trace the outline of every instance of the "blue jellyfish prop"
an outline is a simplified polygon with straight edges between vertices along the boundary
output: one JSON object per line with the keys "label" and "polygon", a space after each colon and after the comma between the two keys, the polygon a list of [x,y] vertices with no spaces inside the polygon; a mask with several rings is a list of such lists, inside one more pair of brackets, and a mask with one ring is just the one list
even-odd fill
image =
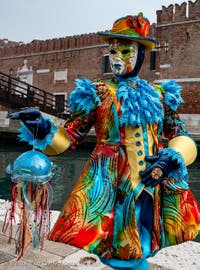
{"label": "blue jellyfish prop", "polygon": [[44,240],[50,229],[50,206],[52,199],[52,189],[50,181],[54,174],[55,168],[54,164],[43,153],[33,150],[32,151],[28,151],[20,155],[13,163],[8,165],[6,171],[10,176],[11,180],[12,198],[11,206],[6,214],[3,228],[3,232],[9,231],[9,242],[11,242],[13,231],[13,224],[17,222],[17,229],[15,238],[16,240],[16,252],[18,255],[18,259],[22,257],[24,253],[24,249],[30,245],[34,248],[41,248],[42,250]]}

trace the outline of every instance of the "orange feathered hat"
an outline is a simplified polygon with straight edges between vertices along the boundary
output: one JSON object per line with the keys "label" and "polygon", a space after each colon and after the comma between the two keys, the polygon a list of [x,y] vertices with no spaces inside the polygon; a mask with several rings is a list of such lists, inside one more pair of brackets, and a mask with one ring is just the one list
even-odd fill
{"label": "orange feathered hat", "polygon": [[100,32],[98,33],[101,37],[106,43],[111,43],[113,39],[126,39],[135,41],[144,45],[147,50],[150,51],[154,49],[155,48],[156,40],[152,38],[149,37],[150,27],[150,23],[148,19],[144,17],[143,18],[143,13],[140,13],[136,16],[132,16],[130,15],[120,18],[114,22],[113,26],[111,30],[112,31]]}

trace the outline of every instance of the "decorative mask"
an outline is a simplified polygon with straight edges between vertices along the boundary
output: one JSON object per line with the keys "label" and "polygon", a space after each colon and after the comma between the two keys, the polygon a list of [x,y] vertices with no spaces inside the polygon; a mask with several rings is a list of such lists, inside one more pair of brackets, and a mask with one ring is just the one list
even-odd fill
{"label": "decorative mask", "polygon": [[123,76],[132,72],[136,64],[138,53],[138,43],[133,41],[129,41],[114,39],[110,46],[110,51],[109,56],[111,69],[115,75],[122,76]]}

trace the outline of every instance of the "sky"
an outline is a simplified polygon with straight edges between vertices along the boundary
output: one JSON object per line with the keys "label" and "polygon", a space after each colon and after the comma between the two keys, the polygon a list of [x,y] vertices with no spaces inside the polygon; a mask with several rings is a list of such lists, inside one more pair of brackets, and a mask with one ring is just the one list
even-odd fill
{"label": "sky", "polygon": [[61,0],[0,0],[0,7],[1,11],[0,20],[0,39],[7,39],[13,41],[28,43],[35,39],[43,40],[90,33],[95,33],[97,32],[111,29],[114,21],[119,18],[128,15],[136,15],[142,11],[145,17],[147,17],[151,23],[156,22],[156,11],[161,10],[163,6],[167,7],[171,4],[180,4],[184,2],[184,0],[137,0]]}

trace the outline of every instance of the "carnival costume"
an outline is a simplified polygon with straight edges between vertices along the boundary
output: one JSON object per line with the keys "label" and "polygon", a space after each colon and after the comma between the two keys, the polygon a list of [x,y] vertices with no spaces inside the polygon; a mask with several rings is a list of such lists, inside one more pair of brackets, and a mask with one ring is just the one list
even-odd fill
{"label": "carnival costume", "polygon": [[[184,124],[180,119],[176,111],[183,101],[180,94],[182,88],[174,81],[164,82],[160,85],[153,85],[141,79],[137,75],[144,57],[144,50],[152,50],[155,46],[155,40],[148,37],[150,25],[146,18],[140,13],[138,16],[128,16],[121,18],[115,22],[111,31],[99,33],[103,40],[111,44],[117,42],[114,50],[112,46],[111,54],[117,54],[121,43],[134,49],[138,46],[138,54],[134,64],[134,68],[118,74],[112,79],[92,82],[86,78],[76,80],[76,87],[70,95],[69,104],[72,111],[72,116],[65,126],[53,133],[51,143],[45,141],[45,136],[39,138],[37,142],[42,142],[43,147],[38,146],[47,154],[54,155],[75,149],[81,142],[93,125],[95,127],[97,143],[77,182],[65,204],[55,225],[48,237],[49,240],[61,242],[81,248],[98,255],[102,262],[116,269],[148,269],[146,258],[153,256],[163,247],[178,244],[195,238],[199,230],[199,210],[198,205],[188,186],[188,174],[186,166],[190,164],[195,160],[197,152],[195,143],[188,134]],[[21,136],[22,140],[28,141],[22,130]],[[113,69],[119,70],[119,64],[113,64]],[[23,130],[27,128],[26,121],[24,121]],[[132,48],[131,42],[138,43]],[[122,53],[127,54],[123,48]]]}

